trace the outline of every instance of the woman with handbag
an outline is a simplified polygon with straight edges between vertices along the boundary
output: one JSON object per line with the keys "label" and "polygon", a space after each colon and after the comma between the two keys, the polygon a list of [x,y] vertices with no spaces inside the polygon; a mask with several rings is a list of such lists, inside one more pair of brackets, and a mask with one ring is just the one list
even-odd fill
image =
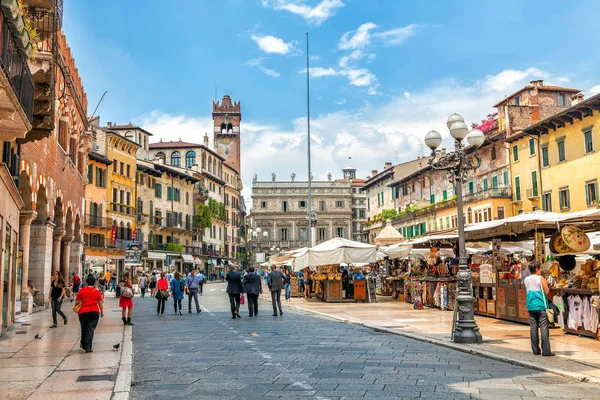
{"label": "woman with handbag", "polygon": [[180,272],[174,272],[174,278],[172,278],[170,283],[171,291],[174,301],[174,309],[175,315],[182,315],[182,299],[184,298],[185,284],[185,280],[181,278]]}
{"label": "woman with handbag", "polygon": [[157,289],[156,298],[158,299],[157,308],[157,315],[164,316],[165,303],[170,296],[168,291],[169,287],[169,284],[165,276],[165,272],[160,272],[160,278],[157,282]]}
{"label": "woman with handbag", "polygon": [[79,291],[73,311],[78,315],[81,327],[81,335],[80,346],[86,353],[93,352],[92,347],[94,332],[101,317],[103,317],[103,298],[101,292],[94,287],[96,280],[91,276],[86,279],[87,286]]}
{"label": "woman with handbag", "polygon": [[[549,336],[549,321],[547,313],[547,301],[546,297],[549,292],[548,285],[546,281],[541,275],[542,268],[539,262],[531,262],[528,267],[531,274],[524,279],[523,282],[526,288],[527,296],[526,303],[529,315],[530,327],[530,335],[532,350],[534,355],[555,356],[551,351]],[[540,352],[540,341],[538,329],[541,333],[542,350]]]}
{"label": "woman with handbag", "polygon": [[132,312],[133,304],[133,294],[132,283],[128,272],[123,273],[123,278],[120,284],[121,290],[121,294],[119,297],[119,306],[122,310],[122,318],[124,325],[128,325],[132,326],[134,325],[131,321]]}
{"label": "woman with handbag", "polygon": [[63,319],[65,326],[69,322],[67,317],[61,310],[62,302],[66,295],[65,282],[62,275],[60,271],[55,271],[51,279],[51,289],[49,299],[51,303],[53,321],[53,325],[49,328],[57,328],[57,314],[59,314]]}

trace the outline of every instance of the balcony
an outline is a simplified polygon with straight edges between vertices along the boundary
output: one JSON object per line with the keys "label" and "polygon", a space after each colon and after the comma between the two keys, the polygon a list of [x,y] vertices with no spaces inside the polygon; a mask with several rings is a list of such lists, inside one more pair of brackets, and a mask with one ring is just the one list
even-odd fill
{"label": "balcony", "polygon": [[138,213],[136,217],[136,223],[139,225],[145,225],[148,221],[148,215],[146,214],[140,214]]}
{"label": "balcony", "polygon": [[110,202],[109,205],[109,209],[110,211],[122,214],[129,215],[134,215],[136,212],[136,208],[133,206],[121,203],[115,202]]}
{"label": "balcony", "polygon": [[463,198],[464,203],[467,203],[492,198],[505,198],[510,199],[512,196],[512,192],[511,187],[497,187],[495,188],[490,188],[469,194],[464,195]]}
{"label": "balcony", "polygon": [[[0,140],[9,141],[19,138],[24,138],[32,126],[34,99],[34,81],[25,56],[24,43],[24,36],[29,37],[28,31],[21,26],[21,32],[17,34],[16,21],[22,21],[22,17],[17,8],[15,12],[9,14],[3,6],[0,16],[2,24],[1,30],[2,34],[0,45],[0,65],[2,72],[0,79]],[[28,43],[27,48],[31,49],[32,44]]]}
{"label": "balcony", "polygon": [[539,191],[537,187],[529,189],[526,189],[526,195],[529,200],[539,200],[540,198]]}
{"label": "balcony", "polygon": [[85,227],[96,228],[105,228],[108,226],[107,222],[107,218],[103,218],[102,216],[96,215],[92,215],[86,214],[84,217],[84,225]]}

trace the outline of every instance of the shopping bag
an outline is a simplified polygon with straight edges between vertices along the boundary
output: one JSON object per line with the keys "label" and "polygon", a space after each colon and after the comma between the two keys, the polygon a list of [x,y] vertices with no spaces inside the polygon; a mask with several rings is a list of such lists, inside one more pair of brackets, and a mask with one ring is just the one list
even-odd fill
{"label": "shopping bag", "polygon": [[240,297],[240,304],[243,304],[241,305],[245,304],[245,295],[242,293]]}

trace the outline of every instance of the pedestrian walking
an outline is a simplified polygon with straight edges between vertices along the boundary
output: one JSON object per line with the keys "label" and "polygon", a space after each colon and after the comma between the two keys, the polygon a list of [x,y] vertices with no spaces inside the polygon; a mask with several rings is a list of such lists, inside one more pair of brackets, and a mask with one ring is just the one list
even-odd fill
{"label": "pedestrian walking", "polygon": [[139,297],[144,298],[145,296],[146,286],[147,282],[147,278],[146,274],[142,274],[140,278],[139,279],[138,286],[140,290],[141,296]]}
{"label": "pedestrian walking", "polygon": [[[93,343],[94,333],[100,318],[104,316],[103,309],[103,297],[99,290],[94,287],[96,279],[87,277],[87,286],[80,291],[76,298],[76,305],[80,304],[78,315],[81,328],[81,333],[80,346],[86,353],[93,352]],[[102,279],[105,276],[101,275]]]}
{"label": "pedestrian walking", "polygon": [[250,267],[247,274],[244,277],[243,292],[247,294],[248,300],[248,305],[249,317],[258,316],[258,298],[261,293],[262,295],[262,281],[260,276],[255,273],[255,269],[252,267]]}
{"label": "pedestrian walking", "polygon": [[304,274],[303,282],[304,284],[304,297],[307,299],[311,297],[311,288],[310,271],[309,272],[308,268]]}
{"label": "pedestrian walking", "polygon": [[226,277],[227,283],[227,287],[226,292],[228,293],[229,297],[232,316],[232,319],[241,318],[241,315],[239,314],[240,302],[240,296],[243,291],[242,281],[240,272],[239,274],[232,265]]}
{"label": "pedestrian walking", "polygon": [[119,285],[121,294],[119,297],[119,306],[122,310],[122,320],[124,325],[128,325],[132,326],[134,325],[131,321],[133,305],[133,294],[132,283],[128,272],[125,272]]}
{"label": "pedestrian walking", "polygon": [[151,293],[151,297],[155,297],[157,281],[157,277],[155,272],[153,271],[151,275],[149,286]]}
{"label": "pedestrian walking", "polygon": [[72,274],[72,296],[71,301],[75,301],[74,300],[78,293],[80,289],[81,281],[78,275],[74,272]]}
{"label": "pedestrian walking", "polygon": [[281,271],[277,270],[274,266],[268,276],[268,286],[271,293],[271,296],[273,308],[273,316],[277,316],[277,307],[279,310],[279,315],[283,315],[281,303],[281,292],[283,288],[284,282],[284,276]]}
{"label": "pedestrian walking", "polygon": [[289,269],[286,269],[285,272],[284,279],[284,283],[285,301],[290,301],[291,293],[291,274]]}
{"label": "pedestrian walking", "polygon": [[188,313],[192,313],[191,309],[192,305],[192,297],[195,303],[197,313],[201,313],[201,309],[199,304],[198,297],[199,279],[194,269],[192,269],[188,275],[186,279],[185,290],[188,296]]}
{"label": "pedestrian walking", "polygon": [[112,270],[111,275],[111,292],[114,291],[116,291],[117,281],[117,274],[115,270]]}
{"label": "pedestrian walking", "polygon": [[225,276],[224,271],[221,270],[219,274],[220,276],[221,282],[224,282],[225,278]]}
{"label": "pedestrian walking", "polygon": [[158,301],[157,304],[157,315],[163,316],[166,302],[169,296],[168,292],[169,288],[169,284],[165,276],[165,272],[160,272],[160,278],[157,282],[157,290],[156,297]]}
{"label": "pedestrian walking", "polygon": [[[547,282],[541,275],[541,266],[539,262],[531,262],[528,267],[531,274],[522,281],[525,284],[527,296],[526,303],[529,315],[530,329],[530,335],[532,350],[534,355],[551,356],[556,356],[551,350],[549,335],[549,323],[546,311],[548,302],[547,297],[549,290]],[[540,332],[542,348],[540,352]]]}
{"label": "pedestrian walking", "polygon": [[203,295],[203,286],[207,279],[205,275],[204,276],[204,271],[199,271],[198,275],[199,285],[199,294],[202,295]]}
{"label": "pedestrian walking", "polygon": [[102,295],[104,295],[107,283],[104,274],[100,274],[98,280],[98,288],[100,291]]}
{"label": "pedestrian walking", "polygon": [[174,300],[174,309],[175,315],[182,315],[182,300],[184,296],[185,284],[185,280],[182,279],[178,271],[174,273],[174,277],[171,280],[170,284],[171,288],[171,292]]}
{"label": "pedestrian walking", "polygon": [[49,328],[57,328],[57,314],[62,317],[65,325],[69,322],[67,317],[61,310],[63,300],[66,294],[65,282],[62,275],[60,271],[55,271],[52,277],[51,282],[51,287],[49,299],[51,304],[52,310],[53,325]]}

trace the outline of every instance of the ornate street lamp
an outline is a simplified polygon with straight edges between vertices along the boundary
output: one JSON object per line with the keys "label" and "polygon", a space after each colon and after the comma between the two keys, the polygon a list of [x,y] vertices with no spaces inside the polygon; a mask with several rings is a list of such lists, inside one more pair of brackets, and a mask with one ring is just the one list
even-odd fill
{"label": "ornate street lamp", "polygon": [[469,132],[468,128],[461,115],[454,113],[448,119],[447,124],[451,135],[455,140],[455,151],[447,153],[435,151],[442,144],[442,137],[437,131],[430,131],[425,138],[425,143],[432,151],[432,157],[428,164],[435,170],[446,170],[454,175],[457,199],[457,210],[459,237],[459,271],[457,275],[457,294],[456,298],[458,310],[458,319],[453,332],[453,340],[457,343],[482,343],[482,337],[474,317],[472,285],[472,273],[467,262],[465,243],[464,220],[462,190],[462,185],[468,173],[477,169],[481,163],[476,151],[469,155],[463,142],[466,137],[468,144],[477,150],[483,143],[485,139],[484,135],[480,130],[474,129]]}
{"label": "ornate street lamp", "polygon": [[316,244],[316,226],[318,221],[318,217],[316,213],[313,211],[309,213],[311,214],[307,214],[308,230],[309,230],[308,237],[308,247],[314,247]]}

